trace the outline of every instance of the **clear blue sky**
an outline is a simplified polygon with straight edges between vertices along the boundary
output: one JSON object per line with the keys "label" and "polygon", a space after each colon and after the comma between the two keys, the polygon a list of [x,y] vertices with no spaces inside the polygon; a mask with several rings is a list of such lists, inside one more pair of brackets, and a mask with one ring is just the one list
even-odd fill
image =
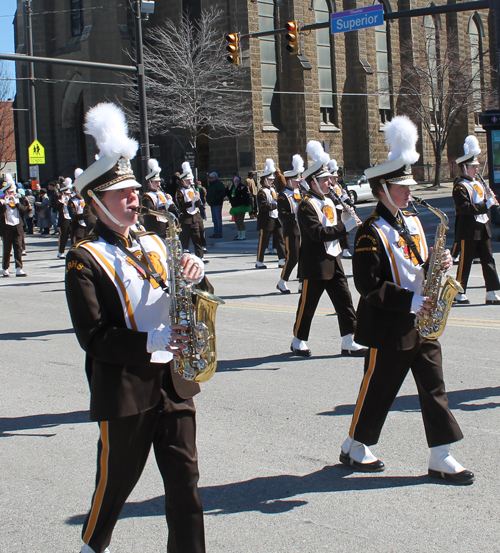
{"label": "clear blue sky", "polygon": [[[14,53],[14,40],[13,21],[16,10],[17,3],[16,0],[0,0],[0,52],[5,53]],[[15,76],[14,62],[5,62],[8,64],[9,76],[14,78]],[[13,95],[15,91],[15,81],[12,84]]]}

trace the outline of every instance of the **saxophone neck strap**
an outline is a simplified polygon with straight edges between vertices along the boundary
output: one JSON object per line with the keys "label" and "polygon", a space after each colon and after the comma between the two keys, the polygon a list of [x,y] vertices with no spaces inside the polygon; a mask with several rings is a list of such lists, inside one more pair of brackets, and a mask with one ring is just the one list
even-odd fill
{"label": "saxophone neck strap", "polygon": [[380,203],[379,204],[378,209],[379,213],[398,233],[404,240],[415,257],[419,265],[422,266],[425,264],[405,222],[404,218],[400,211],[398,211],[399,218],[394,216],[386,206]]}
{"label": "saxophone neck strap", "polygon": [[109,243],[119,248],[130,261],[137,269],[140,274],[144,277],[148,276],[157,282],[160,287],[165,293],[169,293],[169,287],[158,272],[155,271],[150,262],[150,259],[145,251],[141,242],[135,233],[130,229],[129,234],[130,238],[137,241],[143,255],[143,259],[140,259],[131,253],[126,247],[120,237],[110,230],[101,228],[99,230],[100,236]]}

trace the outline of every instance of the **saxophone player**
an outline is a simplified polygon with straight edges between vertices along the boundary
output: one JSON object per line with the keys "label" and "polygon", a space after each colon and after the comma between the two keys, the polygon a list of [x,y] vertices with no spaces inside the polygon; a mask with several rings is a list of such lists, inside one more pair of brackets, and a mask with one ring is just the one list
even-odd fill
{"label": "saxophone player", "polygon": [[486,189],[477,179],[479,163],[477,157],[481,152],[478,140],[472,134],[465,139],[463,156],[457,158],[456,162],[461,170],[461,175],[454,180],[453,195],[456,216],[455,233],[455,241],[460,242],[461,254],[456,277],[465,292],[456,295],[455,302],[459,304],[469,304],[470,301],[465,294],[473,258],[479,256],[486,288],[485,304],[500,304],[500,283],[492,251],[491,236],[491,230],[489,224],[488,209],[499,203],[491,190]]}
{"label": "saxophone player", "polygon": [[[139,479],[152,445],[165,488],[165,512],[169,532],[167,552],[205,553],[203,511],[197,487],[198,469],[195,439],[195,408],[192,397],[200,390],[198,384],[184,379],[173,370],[172,360],[183,345],[184,326],[169,324],[170,299],[166,284],[170,270],[163,240],[155,233],[134,231],[139,203],[137,192],[141,185],[136,182],[130,163],[137,150],[137,142],[129,138],[124,113],[115,104],[99,104],[86,114],[86,133],[96,137],[100,158],[75,180],[75,186],[98,217],[94,232],[71,248],[66,259],[66,295],[71,317],[79,343],[86,353],[86,372],[90,389],[90,418],[99,424],[100,433],[98,441],[96,487],[82,531],[82,553],[107,553],[114,527],[124,504]],[[183,277],[189,282],[199,282],[203,275],[203,261],[192,255],[184,254],[180,261]]]}
{"label": "saxophone player", "polygon": [[[398,116],[385,126],[386,139],[390,146],[389,162],[365,170],[374,196],[379,200],[375,210],[358,229],[355,238],[353,262],[353,277],[360,296],[355,341],[370,348],[365,358],[364,375],[348,435],[341,448],[340,459],[342,463],[359,471],[376,472],[385,470],[385,464],[373,454],[369,447],[377,443],[389,410],[410,368],[416,383],[430,456],[428,475],[456,484],[466,485],[473,483],[474,475],[457,462],[450,454],[450,444],[461,439],[463,435],[449,408],[443,379],[441,349],[439,342],[421,337],[415,329],[414,319],[430,312],[431,299],[420,295],[426,270],[425,265],[429,252],[421,223],[415,214],[404,211],[410,200],[409,184],[417,184],[411,173],[411,165],[420,158],[415,149],[418,135],[415,125],[405,116]],[[441,260],[441,269],[448,270],[452,265],[451,255],[446,249]]]}

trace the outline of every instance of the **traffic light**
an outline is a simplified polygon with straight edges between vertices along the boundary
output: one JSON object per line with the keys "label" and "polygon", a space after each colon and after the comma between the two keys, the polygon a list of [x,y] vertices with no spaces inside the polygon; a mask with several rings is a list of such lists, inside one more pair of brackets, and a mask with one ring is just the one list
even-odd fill
{"label": "traffic light", "polygon": [[232,64],[237,65],[239,64],[239,38],[237,33],[227,34],[226,39],[229,43],[226,48],[229,54],[226,59]]}
{"label": "traffic light", "polygon": [[286,50],[293,54],[297,54],[299,50],[299,44],[298,46],[299,38],[299,27],[297,21],[291,21],[286,23],[286,28],[288,32],[285,37],[288,42],[286,46]]}

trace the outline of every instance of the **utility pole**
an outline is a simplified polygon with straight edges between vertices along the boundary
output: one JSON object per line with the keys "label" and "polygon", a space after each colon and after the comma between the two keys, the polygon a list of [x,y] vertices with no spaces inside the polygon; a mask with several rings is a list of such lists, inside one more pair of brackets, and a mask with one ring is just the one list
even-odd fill
{"label": "utility pole", "polygon": [[[140,134],[140,146],[142,179],[148,174],[148,160],[150,156],[146,97],[145,74],[143,58],[143,41],[142,30],[141,7],[141,0],[134,0],[135,32],[137,77],[139,104]],[[144,179],[140,182],[145,186]]]}
{"label": "utility pole", "polygon": [[[35,93],[34,66],[34,63],[30,61],[29,66],[29,103],[30,125],[30,144],[37,139],[36,104]],[[32,22],[32,0],[24,0],[25,30],[27,49],[28,56],[33,56],[33,45]]]}

